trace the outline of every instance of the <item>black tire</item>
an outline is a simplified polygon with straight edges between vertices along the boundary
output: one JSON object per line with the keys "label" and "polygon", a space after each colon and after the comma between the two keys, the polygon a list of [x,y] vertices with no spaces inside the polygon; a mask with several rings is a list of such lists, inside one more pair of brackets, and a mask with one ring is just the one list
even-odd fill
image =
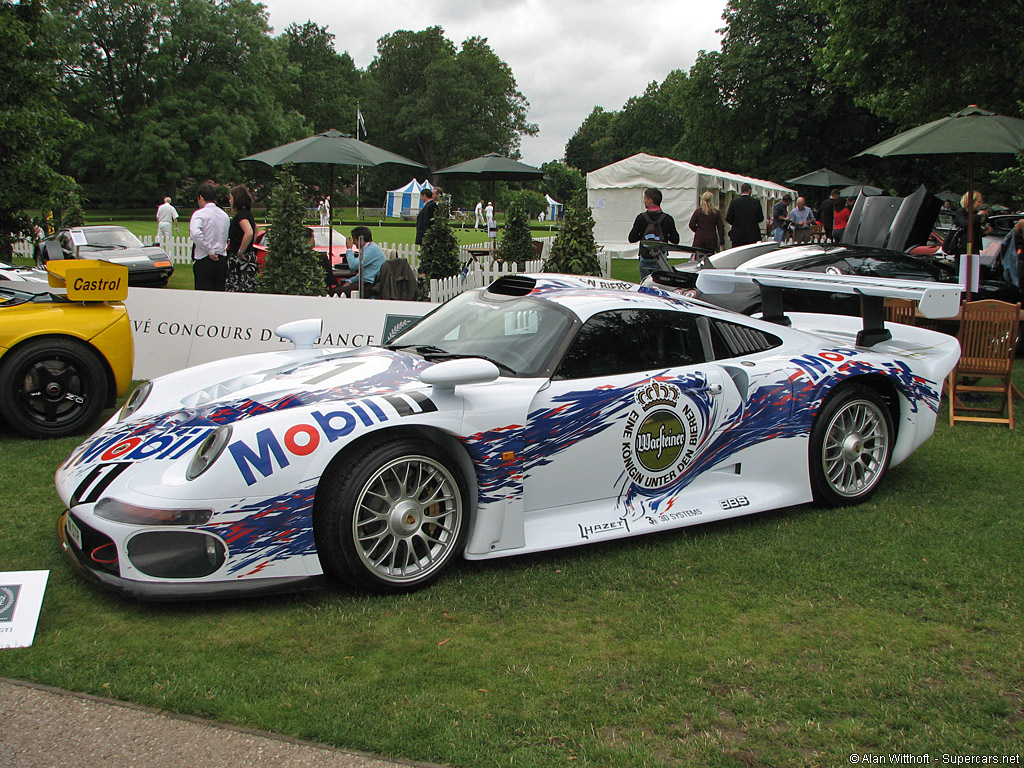
{"label": "black tire", "polygon": [[809,460],[811,483],[815,502],[829,506],[843,506],[859,503],[869,498],[878,486],[888,467],[891,455],[894,430],[890,411],[882,399],[873,389],[851,383],[842,387],[827,398],[815,419],[811,434]]}
{"label": "black tire", "polygon": [[12,428],[31,438],[63,437],[79,432],[94,422],[108,400],[109,386],[103,361],[93,349],[75,339],[47,337],[29,341],[0,358],[0,403],[5,417]]}
{"label": "black tire", "polygon": [[314,516],[314,537],[319,558],[325,573],[363,589],[383,595],[413,592],[437,580],[453,558],[462,551],[468,530],[469,516],[465,481],[455,461],[437,445],[420,439],[402,438],[383,441],[349,463],[342,463],[327,476],[317,494]]}

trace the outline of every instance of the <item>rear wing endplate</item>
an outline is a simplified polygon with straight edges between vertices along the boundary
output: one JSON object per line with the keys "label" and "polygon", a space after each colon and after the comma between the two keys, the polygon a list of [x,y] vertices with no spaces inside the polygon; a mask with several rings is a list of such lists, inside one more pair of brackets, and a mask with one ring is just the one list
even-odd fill
{"label": "rear wing endplate", "polygon": [[760,287],[762,302],[762,315],[765,320],[788,326],[790,322],[786,316],[783,304],[783,290],[788,289],[812,290],[821,292],[859,295],[864,326],[857,336],[857,345],[866,347],[891,339],[891,333],[885,327],[884,298],[897,298],[915,301],[920,314],[928,318],[955,317],[959,312],[962,286],[955,284],[940,284],[916,281],[766,269],[743,270],[701,270],[697,280],[697,290],[709,294],[731,293],[736,283],[752,283]]}

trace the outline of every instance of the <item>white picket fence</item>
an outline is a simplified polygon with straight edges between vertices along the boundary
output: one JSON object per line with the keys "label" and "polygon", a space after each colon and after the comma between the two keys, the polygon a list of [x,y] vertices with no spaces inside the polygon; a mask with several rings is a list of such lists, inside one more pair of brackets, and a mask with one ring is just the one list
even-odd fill
{"label": "white picket fence", "polygon": [[[489,256],[471,256],[471,251],[489,250],[491,244],[487,241],[460,247],[460,259],[464,267],[460,273],[452,277],[430,281],[430,302],[441,303],[465,291],[485,286],[502,276],[520,272],[531,273],[542,271],[544,259],[548,256],[552,239],[543,238],[544,246],[541,259],[526,262],[522,271],[514,264],[506,265],[496,262]],[[174,236],[170,243],[159,243],[175,264],[191,264],[191,239],[187,236]],[[378,243],[388,255],[406,259],[414,269],[418,271],[419,259],[419,247],[412,243]],[[15,254],[32,258],[32,244],[27,242],[15,243]],[[610,259],[601,258],[604,275],[610,276]],[[147,245],[153,244],[155,237],[145,235],[140,238]]]}

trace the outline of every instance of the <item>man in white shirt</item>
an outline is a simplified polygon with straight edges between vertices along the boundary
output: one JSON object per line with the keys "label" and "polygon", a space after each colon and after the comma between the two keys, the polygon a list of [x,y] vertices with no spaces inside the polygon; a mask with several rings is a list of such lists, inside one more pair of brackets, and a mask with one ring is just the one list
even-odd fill
{"label": "man in white shirt", "polygon": [[230,220],[226,212],[219,208],[216,203],[217,187],[211,182],[205,182],[198,187],[198,208],[193,214],[190,220],[190,235],[193,242],[194,274],[195,290],[224,291],[226,272],[226,252]]}
{"label": "man in white shirt", "polygon": [[166,248],[171,245],[173,233],[173,224],[177,221],[179,214],[171,203],[171,197],[165,197],[163,204],[159,206],[156,212],[156,219],[158,223],[157,234],[157,242]]}
{"label": "man in white shirt", "polygon": [[483,213],[483,201],[481,200],[475,205],[475,222],[474,229],[479,229],[486,226],[486,222]]}

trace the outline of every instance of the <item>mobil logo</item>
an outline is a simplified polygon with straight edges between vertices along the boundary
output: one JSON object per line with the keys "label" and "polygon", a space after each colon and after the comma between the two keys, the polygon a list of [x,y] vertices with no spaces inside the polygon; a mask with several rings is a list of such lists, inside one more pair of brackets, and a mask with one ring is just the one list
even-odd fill
{"label": "mobil logo", "polygon": [[[246,485],[251,486],[258,481],[257,473],[264,478],[271,476],[276,470],[290,466],[291,457],[303,457],[314,453],[325,440],[330,443],[349,435],[360,425],[369,427],[389,421],[391,417],[375,400],[367,399],[358,404],[354,403],[333,411],[314,411],[310,413],[311,421],[295,424],[281,431],[267,428],[255,433],[255,448],[244,440],[237,440],[228,445],[228,449]],[[409,395],[393,395],[381,397],[399,417],[436,410],[436,406],[423,394],[413,393]]]}
{"label": "mobil logo", "polygon": [[835,349],[811,354],[806,354],[798,358],[794,358],[789,361],[798,366],[813,382],[828,375],[832,370],[857,355],[857,350],[851,349]]}

